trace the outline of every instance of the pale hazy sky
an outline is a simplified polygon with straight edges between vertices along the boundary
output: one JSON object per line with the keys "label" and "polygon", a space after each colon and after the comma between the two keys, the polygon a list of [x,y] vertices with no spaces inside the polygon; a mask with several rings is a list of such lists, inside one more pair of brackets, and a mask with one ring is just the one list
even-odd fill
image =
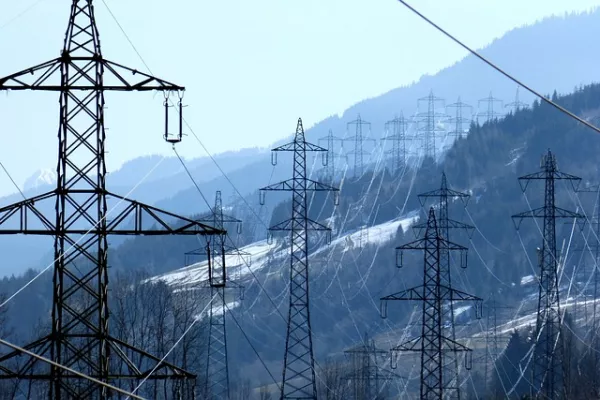
{"label": "pale hazy sky", "polygon": [[[425,73],[433,73],[465,56],[463,51],[407,10],[395,0],[162,0],[105,0],[156,76],[187,86],[185,117],[212,153],[249,146],[265,146],[293,131],[297,117],[301,116],[308,127],[328,116],[339,113],[354,103],[416,80]],[[554,14],[585,11],[600,5],[600,1],[584,0],[411,0],[414,6],[473,47],[482,47],[509,30]],[[32,93],[12,93],[0,96],[1,160],[20,184],[38,168],[55,168],[58,107],[56,94]],[[3,76],[59,56],[70,6],[69,0],[0,0],[0,75]],[[145,93],[107,95],[108,169],[113,171],[126,160],[147,154],[173,154],[169,145],[162,141],[162,96]],[[109,14],[102,0],[94,0],[104,56],[108,59],[142,70],[146,69]],[[205,156],[202,148],[191,136],[177,148],[186,158]],[[0,194],[14,191],[0,170]],[[34,4],[32,8],[17,19],[12,19]]]}

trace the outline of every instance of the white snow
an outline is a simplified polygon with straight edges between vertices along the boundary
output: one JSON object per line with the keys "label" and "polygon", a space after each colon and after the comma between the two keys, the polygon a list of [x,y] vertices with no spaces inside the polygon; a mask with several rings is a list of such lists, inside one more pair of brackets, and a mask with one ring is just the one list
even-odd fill
{"label": "white snow", "polygon": [[55,183],[57,178],[56,172],[54,170],[46,168],[38,171],[26,180],[23,186],[24,191],[35,189],[41,186]]}
{"label": "white snow", "polygon": [[533,282],[535,278],[534,275],[528,275],[521,278],[521,280],[520,285],[523,286]]}

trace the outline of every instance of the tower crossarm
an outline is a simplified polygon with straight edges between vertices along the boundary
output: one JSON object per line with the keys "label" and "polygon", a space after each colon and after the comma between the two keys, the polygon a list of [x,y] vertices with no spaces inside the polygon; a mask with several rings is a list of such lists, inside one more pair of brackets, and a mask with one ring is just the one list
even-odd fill
{"label": "tower crossarm", "polygon": [[[295,180],[296,179],[293,178],[280,182],[264,187],[260,189],[261,192],[268,191],[293,191],[299,189],[294,187]],[[331,191],[338,192],[339,189],[329,185],[313,180],[306,178],[306,185],[301,189],[308,191]]]}
{"label": "tower crossarm", "polygon": [[398,300],[407,301],[411,300],[422,301],[433,301],[438,299],[452,301],[470,301],[483,302],[482,298],[466,293],[456,289],[450,288],[444,285],[440,285],[440,293],[445,294],[440,297],[440,295],[434,296],[429,296],[425,295],[424,285],[416,287],[404,290],[381,298],[380,301],[391,301]]}
{"label": "tower crossarm", "polygon": [[[153,90],[168,91],[184,91],[183,87],[150,75],[105,59],[96,55],[88,57],[72,57],[66,52],[60,57],[4,77],[0,79],[0,91],[15,90],[55,91],[74,90],[123,91],[149,91]],[[70,80],[66,82],[61,82],[61,68],[72,68],[75,72]],[[99,63],[104,69],[103,83],[99,84],[95,76],[96,68]]]}
{"label": "tower crossarm", "polygon": [[555,206],[549,210],[548,207],[541,207],[531,210],[516,214],[512,216],[513,222],[518,230],[523,219],[528,218],[543,218],[548,216],[548,211],[551,213],[553,218],[559,218],[582,219],[586,218],[581,214],[574,212]]}
{"label": "tower crossarm", "polygon": [[[296,221],[292,218],[291,218],[274,225],[269,228],[270,231],[292,231],[293,226],[295,230],[294,224]],[[306,229],[316,231],[330,231],[332,229],[320,223],[307,218],[306,223]]]}
{"label": "tower crossarm", "polygon": [[[226,234],[226,231],[218,229],[191,219],[174,214],[167,211],[114,194],[105,192],[107,199],[113,198],[118,202],[120,211],[113,216],[107,221],[105,230],[97,223],[93,225],[68,223],[63,231],[58,232],[54,223],[49,220],[41,210],[45,204],[52,205],[56,202],[57,191],[53,191],[0,208],[0,235],[17,234],[44,235],[73,234],[91,234],[95,235],[104,233],[112,235],[216,235]],[[89,210],[83,203],[75,215],[80,219],[93,221]],[[82,194],[97,195],[91,190],[83,190],[77,193]]]}

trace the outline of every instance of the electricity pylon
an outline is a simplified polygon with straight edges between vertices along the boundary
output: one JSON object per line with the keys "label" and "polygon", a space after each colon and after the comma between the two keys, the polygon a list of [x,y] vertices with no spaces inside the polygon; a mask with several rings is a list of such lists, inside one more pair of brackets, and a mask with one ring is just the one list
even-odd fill
{"label": "electricity pylon", "polygon": [[338,154],[335,150],[335,142],[343,143],[344,139],[333,135],[332,129],[330,129],[327,136],[319,138],[319,146],[323,140],[327,142],[327,152],[322,152],[322,163],[325,168],[324,169],[325,174],[324,179],[332,184],[336,176],[336,164],[335,160],[343,158],[347,160],[346,155]]}
{"label": "electricity pylon", "polygon": [[519,87],[517,87],[514,101],[505,105],[505,108],[509,108],[510,110],[513,114],[520,110],[526,109],[529,108],[529,104],[520,101],[519,96]]}
{"label": "electricity pylon", "polygon": [[385,129],[386,135],[379,140],[384,141],[392,141],[392,148],[384,152],[391,158],[392,170],[394,172],[398,172],[407,165],[407,154],[406,142],[410,139],[407,134],[408,121],[404,117],[402,111],[399,117],[397,116],[393,119],[385,123]]}
{"label": "electricity pylon", "polygon": [[444,108],[445,104],[445,100],[434,96],[433,91],[432,90],[428,96],[418,99],[418,108],[420,111],[422,102],[427,102],[427,112],[419,112],[415,117],[415,122],[417,122],[417,131],[421,141],[424,157],[429,157],[437,161],[437,151],[436,138],[445,134],[445,128],[439,126],[439,122],[443,120],[447,120],[447,114],[435,111],[439,107]]}
{"label": "electricity pylon", "polygon": [[482,102],[484,105],[484,111],[479,111],[477,114],[477,123],[480,124],[494,120],[495,120],[504,116],[505,115],[495,110],[495,105],[499,104],[502,109],[502,100],[493,97],[491,91],[487,98],[481,99],[478,102],[478,109],[481,110]]}
{"label": "electricity pylon", "polygon": [[[337,188],[309,179],[306,170],[306,152],[326,152],[325,148],[306,142],[302,121],[298,119],[294,141],[272,150],[275,164],[277,152],[293,152],[293,178],[260,189],[260,200],[263,205],[266,191],[292,191],[292,217],[271,227],[269,231],[291,231],[290,294],[282,386],[280,399],[316,399],[317,394],[316,387],[309,299],[308,231],[312,230],[330,232],[328,227],[310,219],[308,215],[308,191],[324,192],[328,191],[339,192]],[[337,192],[335,198],[337,204]]]}
{"label": "electricity pylon", "polygon": [[396,248],[399,253],[397,257],[398,267],[402,267],[402,252],[406,250],[424,250],[424,260],[423,285],[405,290],[381,298],[381,311],[382,317],[387,317],[387,302],[394,300],[413,300],[422,302],[422,326],[421,335],[402,344],[392,349],[392,359],[399,352],[421,352],[420,385],[420,399],[433,400],[439,400],[449,398],[456,398],[459,393],[458,382],[454,384],[445,378],[445,372],[456,367],[453,363],[447,364],[445,353],[466,352],[465,367],[470,370],[472,361],[471,354],[472,350],[446,335],[443,328],[443,308],[444,302],[466,301],[476,301],[477,316],[479,318],[481,298],[469,294],[453,288],[444,282],[442,275],[441,260],[443,252],[456,251],[461,252],[461,262],[466,262],[466,247],[450,242],[441,236],[432,206],[429,211],[425,233],[423,238]]}
{"label": "electricity pylon", "polygon": [[512,216],[517,229],[524,218],[539,218],[543,220],[543,238],[540,256],[539,292],[534,355],[532,392],[535,396],[547,399],[564,398],[564,382],[562,348],[561,321],[558,274],[559,260],[556,245],[556,218],[567,218],[571,219],[582,218],[580,214],[560,208],[555,205],[555,181],[560,180],[570,181],[574,188],[580,181],[579,177],[560,172],[554,155],[549,151],[541,159],[541,171],[520,177],[519,182],[524,193],[530,181],[535,180],[541,180],[545,182],[544,195],[544,206]]}
{"label": "electricity pylon", "polygon": [[[209,331],[209,339],[206,368],[204,399],[217,400],[228,400],[230,395],[228,359],[226,324],[226,289],[233,288],[242,289],[241,285],[229,278],[226,266],[226,255],[235,255],[242,257],[249,255],[226,243],[227,235],[220,235],[209,242],[205,248],[200,248],[187,253],[186,256],[193,256],[206,255],[208,264],[208,278],[199,284],[210,288]],[[216,228],[225,231],[225,223],[236,223],[241,228],[241,221],[233,217],[224,214],[223,209],[221,192],[217,191],[215,197],[215,204],[209,216],[197,219],[201,222],[211,223]]]}
{"label": "electricity pylon", "polygon": [[366,333],[363,340],[359,345],[344,351],[345,355],[350,358],[350,363],[352,371],[344,377],[353,382],[353,399],[360,400],[374,400],[383,398],[380,392],[382,387],[380,383],[402,378],[390,371],[385,370],[379,367],[378,360],[387,354],[387,351],[377,348],[373,339],[371,341]]}
{"label": "electricity pylon", "polygon": [[[449,123],[454,125],[453,130],[449,131],[447,135],[462,138],[465,133],[468,129],[472,121],[472,106],[461,101],[460,95],[455,103],[446,106],[446,109],[454,109],[454,116],[448,119]],[[468,118],[465,114],[464,110],[468,110]],[[467,128],[465,131],[465,124]]]}
{"label": "electricity pylon", "polygon": [[363,120],[362,120],[359,113],[356,120],[347,123],[347,128],[353,125],[355,126],[355,135],[344,139],[344,141],[354,141],[354,150],[347,153],[347,155],[354,155],[354,177],[358,178],[362,176],[364,172],[364,157],[370,154],[363,149],[364,142],[371,142],[375,143],[375,139],[368,137],[371,135],[365,136],[363,133],[363,126],[367,126],[370,133],[371,123]]}
{"label": "electricity pylon", "polygon": [[[212,235],[225,233],[220,230],[111,193],[106,190],[104,93],[108,91],[184,91],[182,87],[105,59],[102,54],[92,0],[73,0],[63,49],[59,57],[0,79],[0,91],[23,90],[58,92],[60,99],[60,110],[58,140],[57,186],[53,191],[0,208],[0,234],[27,234],[54,236],[53,297],[50,333],[26,346],[25,349],[46,357],[55,363],[48,366],[18,351],[0,357],[0,379],[9,379],[44,382],[48,385],[48,398],[57,400],[66,398],[109,399],[114,393],[61,368],[68,367],[107,383],[148,379],[179,380],[196,378],[193,374],[165,362],[112,336],[109,331],[108,235]],[[54,222],[41,213],[47,203],[54,203],[56,211]],[[107,221],[109,200],[120,202],[119,211]],[[164,136],[171,144],[181,140],[181,119],[179,137]],[[21,360],[19,368],[10,368],[8,361]]]}
{"label": "electricity pylon", "polygon": [[[449,218],[449,201],[452,199],[460,199],[466,207],[470,195],[453,190],[448,187],[446,175],[442,172],[442,177],[441,184],[439,189],[417,195],[422,207],[425,207],[427,202],[431,199],[437,199],[438,217],[438,230],[441,237],[446,240],[450,240],[450,230],[460,229],[470,234],[475,230],[473,226]],[[449,368],[444,375],[448,381],[448,385],[457,388],[456,394],[456,398],[460,399],[458,361],[459,355],[455,352],[449,352],[445,354],[446,359],[445,364]],[[455,341],[455,325],[454,304],[450,301],[443,303],[444,306],[442,310],[445,324],[445,335]],[[452,287],[451,274],[451,265],[450,252],[446,250],[440,252],[440,270],[442,282],[446,284],[448,287]],[[421,231],[428,226],[426,224],[416,224],[414,229]]]}

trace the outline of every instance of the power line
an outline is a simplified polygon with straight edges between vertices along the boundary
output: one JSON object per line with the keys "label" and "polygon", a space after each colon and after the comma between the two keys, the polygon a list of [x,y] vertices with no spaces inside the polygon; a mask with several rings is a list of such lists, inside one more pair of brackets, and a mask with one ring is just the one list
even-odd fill
{"label": "power line", "polygon": [[572,112],[554,102],[550,99],[542,95],[538,92],[511,75],[483,56],[468,46],[435,23],[403,0],[396,0],[399,2],[443,34],[488,65],[512,81],[525,89],[537,97],[558,110],[588,127],[598,133],[600,133],[600,129],[587,121],[576,115]]}

